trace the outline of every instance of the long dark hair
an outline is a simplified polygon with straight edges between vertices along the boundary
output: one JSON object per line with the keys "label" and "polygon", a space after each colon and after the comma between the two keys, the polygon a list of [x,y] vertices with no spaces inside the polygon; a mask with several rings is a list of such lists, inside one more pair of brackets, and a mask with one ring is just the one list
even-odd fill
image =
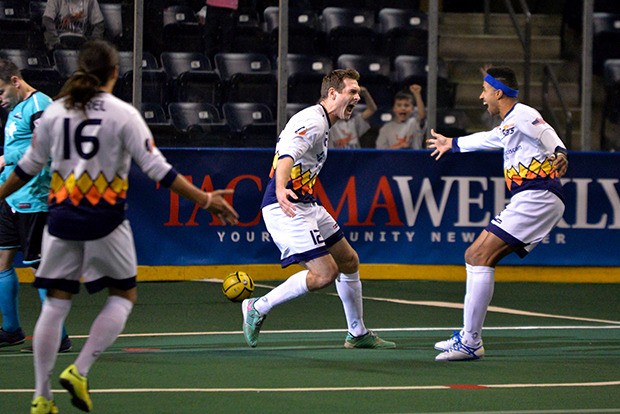
{"label": "long dark hair", "polygon": [[112,44],[106,41],[100,40],[86,42],[80,51],[78,59],[78,68],[66,82],[55,99],[66,97],[65,106],[68,109],[84,109],[86,104],[100,91],[100,87],[106,84],[113,75],[115,68],[119,63],[118,52]]}

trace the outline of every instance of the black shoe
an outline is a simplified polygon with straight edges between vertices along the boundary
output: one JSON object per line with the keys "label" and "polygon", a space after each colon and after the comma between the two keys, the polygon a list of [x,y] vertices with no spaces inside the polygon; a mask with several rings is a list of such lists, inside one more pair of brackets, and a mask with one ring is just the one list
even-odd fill
{"label": "black shoe", "polygon": [[[72,349],[72,343],[69,337],[70,336],[65,336],[61,341],[61,343],[58,351],[59,353],[63,353],[70,352]],[[21,352],[27,353],[31,353],[33,352],[33,348],[32,346],[28,346],[21,349]]]}
{"label": "black shoe", "polygon": [[0,348],[5,347],[17,345],[21,344],[25,342],[25,335],[22,329],[20,328],[13,332],[9,332],[5,331],[0,327]]}

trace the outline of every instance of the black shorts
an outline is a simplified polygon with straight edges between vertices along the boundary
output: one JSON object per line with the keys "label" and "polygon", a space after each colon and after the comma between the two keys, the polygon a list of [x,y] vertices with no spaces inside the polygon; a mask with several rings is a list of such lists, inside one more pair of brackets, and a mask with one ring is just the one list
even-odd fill
{"label": "black shorts", "polygon": [[41,245],[42,237],[48,214],[47,212],[25,213],[21,213],[14,211],[6,201],[2,200],[0,203],[0,249],[5,250],[17,249],[23,251],[23,264],[37,268],[41,257]]}

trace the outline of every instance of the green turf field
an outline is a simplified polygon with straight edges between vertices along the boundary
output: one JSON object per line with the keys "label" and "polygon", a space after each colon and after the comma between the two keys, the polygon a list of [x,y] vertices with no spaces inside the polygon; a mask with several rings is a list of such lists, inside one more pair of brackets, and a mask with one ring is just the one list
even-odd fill
{"label": "green turf field", "polygon": [[[342,307],[333,287],[290,302],[274,310],[265,321],[257,349],[247,348],[242,336],[240,305],[226,301],[217,282],[144,282],[139,284],[139,300],[121,338],[94,364],[89,377],[95,413],[456,413],[620,413],[620,284],[498,283],[486,324],[485,337],[486,358],[477,362],[435,363],[434,341],[445,339],[462,323],[463,282],[399,281],[366,281],[364,285],[366,325],[387,339],[398,342],[395,350],[344,350],[345,324]],[[34,388],[32,355],[21,353],[18,348],[0,348],[0,414],[27,413]],[[85,339],[90,324],[106,295],[89,296],[84,292],[77,296],[66,325],[74,341],[74,352],[59,355],[53,382],[60,413],[78,413],[55,377],[74,360]],[[40,307],[36,290],[22,283],[20,295],[21,315],[24,330],[31,335]],[[259,296],[278,282],[260,282],[256,292]]]}

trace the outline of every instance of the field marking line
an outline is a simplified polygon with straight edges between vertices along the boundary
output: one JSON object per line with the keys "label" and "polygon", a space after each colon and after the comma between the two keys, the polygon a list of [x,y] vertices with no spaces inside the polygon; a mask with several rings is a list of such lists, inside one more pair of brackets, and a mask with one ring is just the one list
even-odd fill
{"label": "field marking line", "polygon": [[[490,384],[417,385],[401,386],[370,386],[348,387],[305,387],[267,388],[250,387],[238,388],[130,388],[90,389],[89,393],[158,393],[165,392],[176,393],[180,392],[195,393],[217,393],[268,392],[278,393],[291,392],[295,393],[302,392],[340,392],[363,391],[414,391],[441,390],[496,389],[551,388],[604,387],[620,386],[620,381],[599,381],[594,382],[550,383],[542,383]],[[0,393],[23,393],[34,392],[34,389],[0,389]],[[65,389],[57,389],[52,392],[63,392]]]}

